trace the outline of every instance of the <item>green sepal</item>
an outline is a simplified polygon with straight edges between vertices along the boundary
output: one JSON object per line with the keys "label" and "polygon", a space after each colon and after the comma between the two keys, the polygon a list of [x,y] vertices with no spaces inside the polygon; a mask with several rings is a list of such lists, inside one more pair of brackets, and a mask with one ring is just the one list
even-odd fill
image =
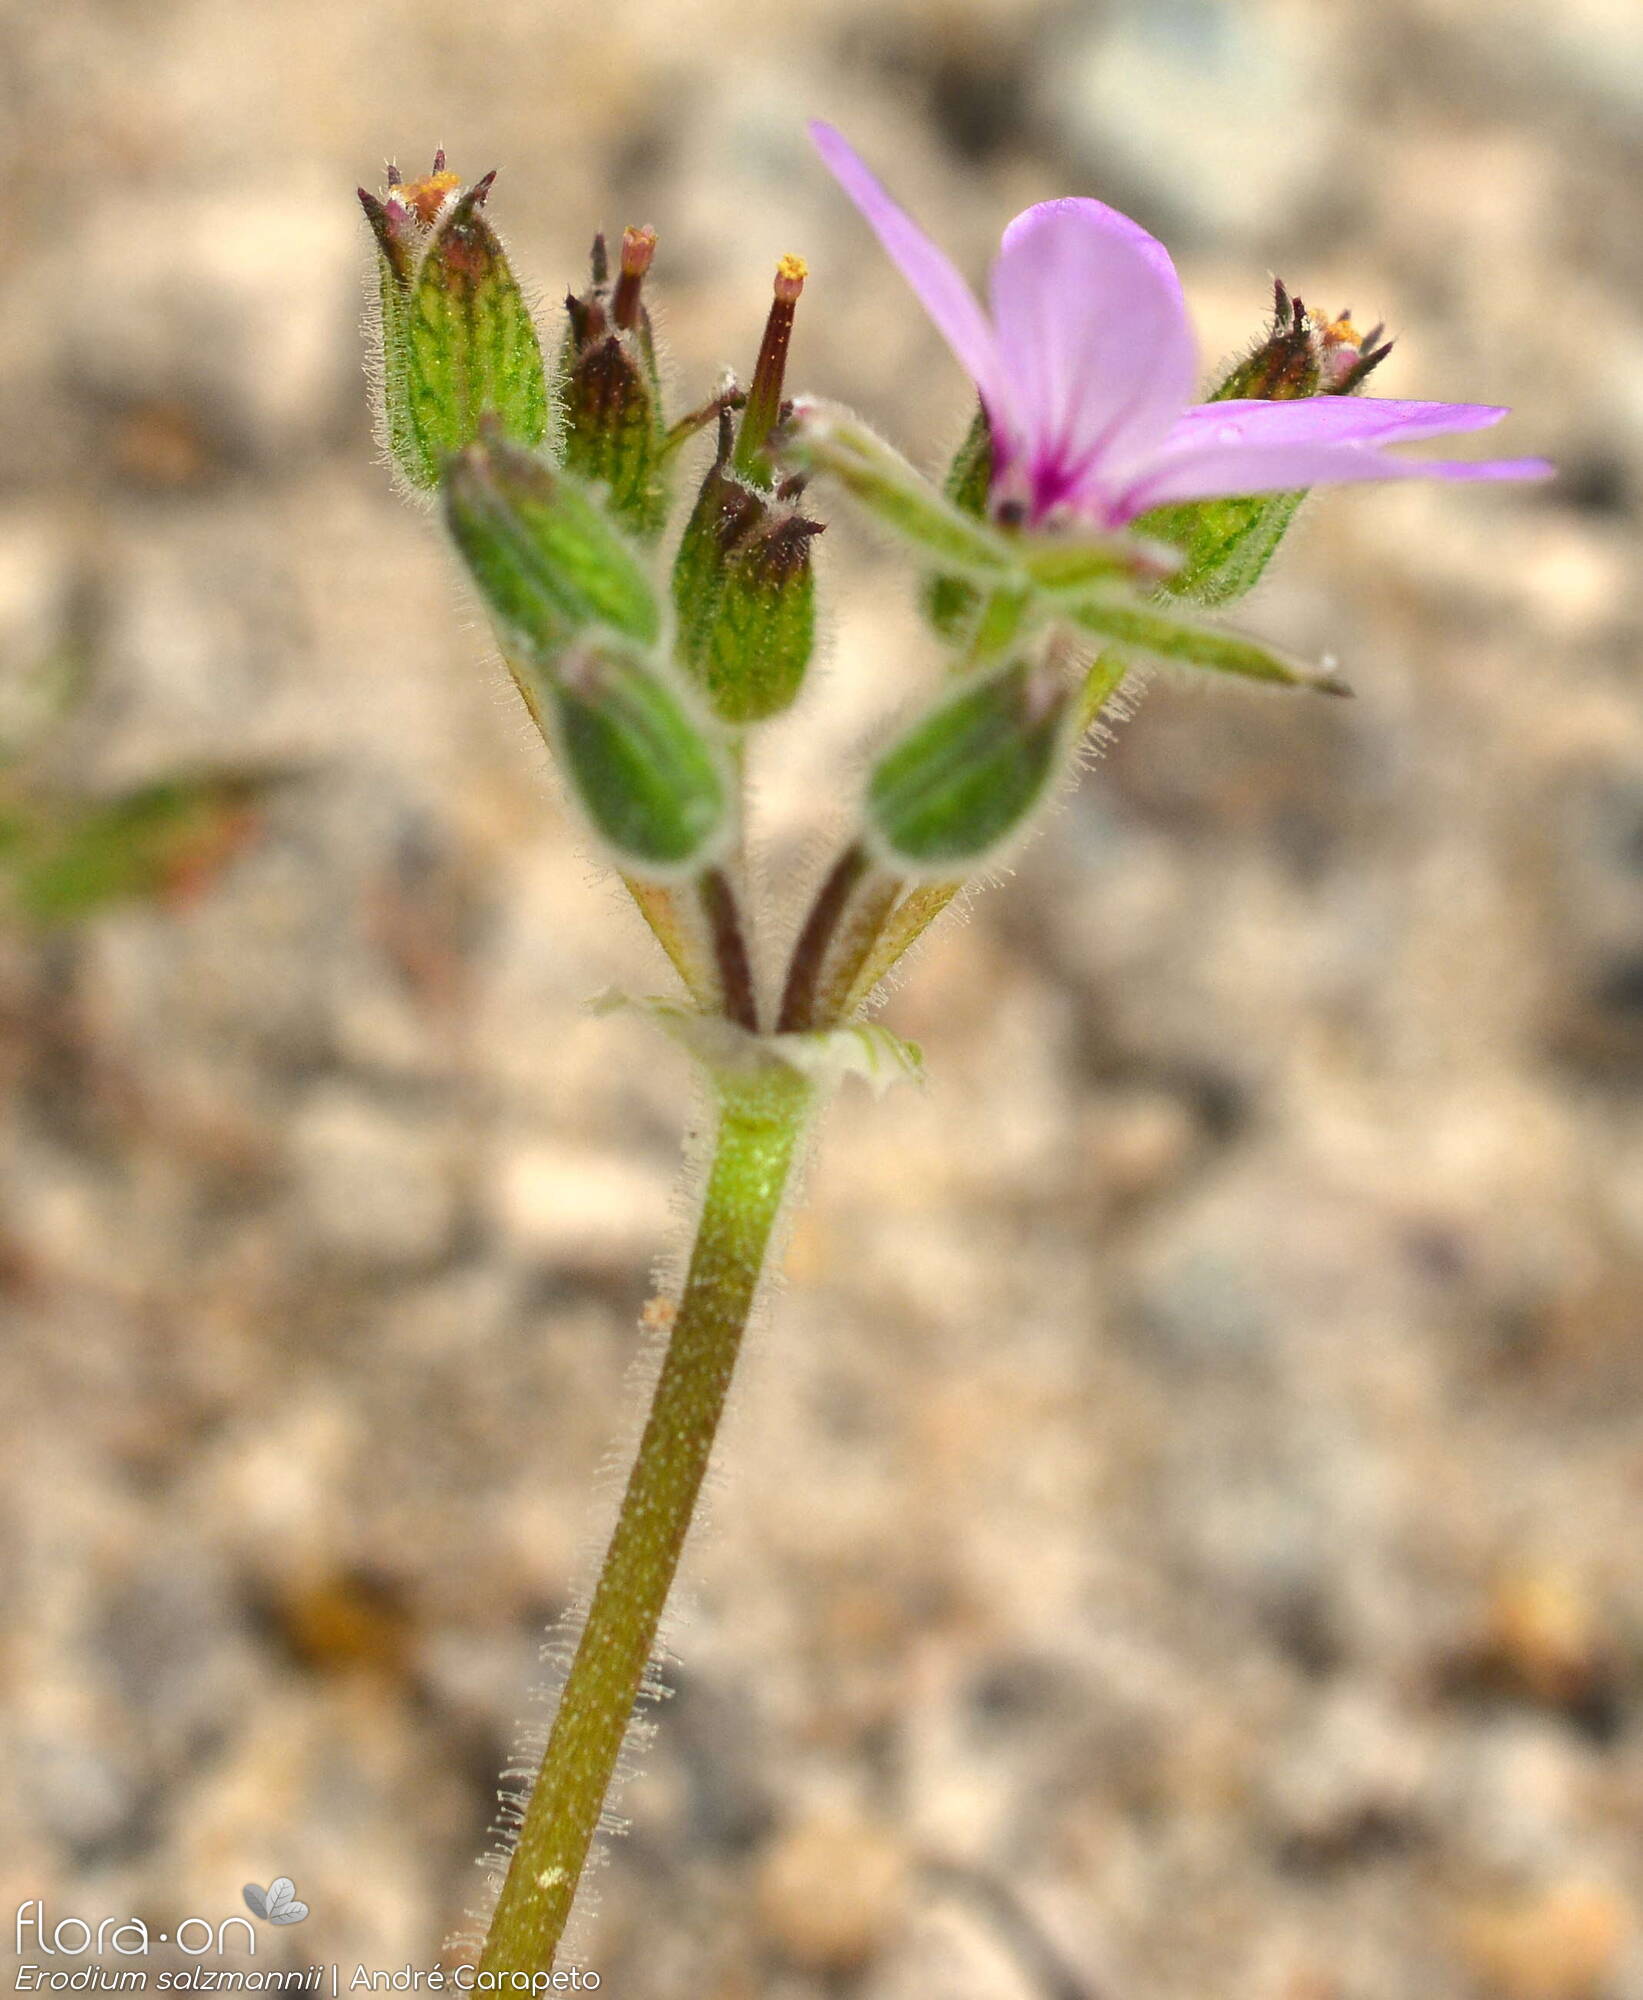
{"label": "green sepal", "polygon": [[402,280],[379,234],[382,268],[383,387],[387,441],[406,478],[417,488],[432,489],[438,484],[446,458],[473,440],[483,417],[493,413],[505,434],[528,446],[541,443],[548,429],[548,399],[542,355],[531,314],[501,245],[483,211],[489,176],[455,198],[438,220],[414,273]]}
{"label": "green sepal", "polygon": [[681,662],[699,684],[705,684],[714,621],[724,577],[727,554],[749,530],[756,530],[768,516],[768,499],[731,469],[732,428],[729,413],[720,411],[718,447],[681,536],[671,575],[671,590],[676,618],[676,645]]}
{"label": "green sepal", "polygon": [[1033,591],[1025,584],[1015,583],[977,595],[977,607],[970,618],[968,636],[962,651],[953,663],[961,672],[997,663],[1023,639],[1037,605]]}
{"label": "green sepal", "polygon": [[536,702],[545,718],[569,786],[588,822],[624,873],[664,879],[705,866],[727,828],[731,795],[723,756],[668,675],[633,652],[609,645],[580,647],[548,663],[529,655],[514,668],[531,675]]}
{"label": "green sepal", "polygon": [[1229,370],[1204,399],[1208,402],[1235,400],[1291,400],[1311,397],[1321,392],[1323,384],[1318,336],[1306,317],[1289,314],[1287,309],[1280,313],[1268,335]]}
{"label": "green sepal", "polygon": [[1016,560],[1008,540],[988,523],[971,515],[935,488],[910,463],[847,410],[807,398],[796,405],[782,436],[779,454],[786,465],[805,474],[825,473],[835,479],[882,525],[907,542],[925,559],[979,583],[1011,576]]}
{"label": "green sepal", "polygon": [[706,635],[706,646],[698,668],[710,706],[723,721],[739,725],[766,720],[789,707],[800,692],[815,642],[815,581],[810,546],[821,525],[794,513],[778,512],[730,552]]}
{"label": "green sepal", "polygon": [[1273,648],[1237,632],[1196,621],[1172,609],[1121,599],[1108,598],[1083,602],[1069,609],[1067,617],[1087,630],[1154,657],[1258,681],[1343,696],[1351,693],[1350,687],[1331,670],[1309,668]]}
{"label": "green sepal", "polygon": [[[978,405],[974,418],[949,467],[943,489],[946,497],[965,513],[979,519],[985,516],[993,465],[993,440],[985,408]],[[940,637],[953,641],[961,640],[973,622],[979,609],[980,593],[963,577],[936,572],[926,579],[922,595],[926,618]]]}
{"label": "green sepal", "polygon": [[410,290],[414,273],[414,256],[403,211],[391,215],[382,202],[362,188],[358,194],[378,247],[378,310],[376,351],[367,362],[379,401],[380,440],[406,477],[417,484],[416,469],[422,462],[416,447],[407,383],[407,352]]}
{"label": "green sepal", "polygon": [[1099,652],[1086,671],[1074,706],[1074,734],[1081,739],[1098,721],[1105,707],[1120,691],[1127,677],[1130,662],[1120,648],[1108,647]]}
{"label": "green sepal", "polygon": [[1219,606],[1243,596],[1259,581],[1306,496],[1303,490],[1167,506],[1153,510],[1135,522],[1135,530],[1181,551],[1181,567],[1163,584],[1167,594],[1208,606]]}
{"label": "green sepal", "polygon": [[1069,596],[1075,597],[1116,585],[1173,583],[1181,559],[1174,548],[1128,528],[1103,535],[1095,532],[1021,531],[1014,539],[1021,571],[1035,589],[1052,601]]}
{"label": "green sepal", "polygon": [[653,359],[636,333],[603,332],[584,342],[579,341],[574,327],[565,340],[560,372],[565,420],[563,448],[565,464],[588,482],[603,487],[611,513],[640,541],[654,541],[665,525],[669,503],[667,436]]}
{"label": "green sepal", "polygon": [[[993,615],[980,609],[984,601],[1021,594],[1020,607],[1007,607],[1007,616],[1032,618],[1035,598],[1044,610],[1060,611],[1063,599],[1106,585],[1154,583],[1174,571],[1176,552],[1138,534],[1020,530],[979,517],[931,485],[901,455],[845,409],[809,400],[796,405],[780,446],[783,461],[806,473],[825,473],[839,482],[870,514],[949,580],[974,587],[960,618],[957,598],[945,600],[954,613],[953,638],[962,644],[975,625],[983,626],[982,655],[996,654],[999,642],[986,628]],[[961,483],[967,502],[974,500],[974,468]]]}
{"label": "green sepal", "polygon": [[975,518],[984,518],[990,491],[994,461],[993,439],[985,408],[979,406],[951,464],[944,482],[944,492],[961,510]]}
{"label": "green sepal", "polygon": [[444,511],[453,539],[491,614],[507,640],[546,657],[591,628],[608,629],[648,647],[660,634],[660,613],[646,567],[595,496],[575,476],[554,467],[541,454],[526,451],[489,432],[452,460],[444,484]]}
{"label": "green sepal", "polygon": [[1047,669],[1019,659],[952,694],[912,725],[874,766],[866,790],[866,825],[885,865],[901,873],[944,876],[972,871],[1022,830],[1047,797],[1068,748],[1069,697],[1063,682]]}

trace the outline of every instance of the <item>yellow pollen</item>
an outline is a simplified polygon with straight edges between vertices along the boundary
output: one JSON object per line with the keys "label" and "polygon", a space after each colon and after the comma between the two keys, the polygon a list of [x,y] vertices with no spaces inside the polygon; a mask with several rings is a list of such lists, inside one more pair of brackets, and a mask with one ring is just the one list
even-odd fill
{"label": "yellow pollen", "polygon": [[462,184],[458,173],[441,171],[404,184],[394,191],[399,199],[414,212],[419,222],[426,226],[432,224],[448,194]]}
{"label": "yellow pollen", "polygon": [[1349,346],[1357,347],[1361,344],[1362,336],[1349,319],[1344,315],[1322,328],[1321,337],[1326,347]]}
{"label": "yellow pollen", "polygon": [[782,256],[778,263],[774,287],[776,298],[786,304],[790,304],[797,300],[808,273],[807,263],[800,257],[790,253]]}

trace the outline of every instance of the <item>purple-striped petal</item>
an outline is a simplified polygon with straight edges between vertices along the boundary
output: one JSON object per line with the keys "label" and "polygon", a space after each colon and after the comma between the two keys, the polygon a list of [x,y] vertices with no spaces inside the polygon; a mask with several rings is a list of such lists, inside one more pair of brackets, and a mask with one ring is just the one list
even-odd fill
{"label": "purple-striped petal", "polygon": [[996,425],[1013,430],[1013,417],[994,333],[971,289],[943,251],[933,243],[890,196],[835,127],[813,120],[808,130],[826,166],[866,220],[977,387]]}
{"label": "purple-striped petal", "polygon": [[824,160],[877,235],[978,387],[993,426],[995,503],[1021,504],[1033,520],[1062,509],[1113,528],[1156,506],[1363,481],[1540,479],[1553,472],[1545,460],[1419,461],[1391,455],[1386,445],[1487,428],[1508,413],[1502,407],[1335,396],[1191,405],[1195,349],[1178,279],[1165,248],[1138,225],[1100,202],[1073,197],[1036,205],[1010,223],[990,279],[991,323],[951,262],[891,198],[836,129],[817,122],[810,129]]}
{"label": "purple-striped petal", "polygon": [[1130,519],[1156,506],[1346,483],[1421,478],[1456,480],[1529,480],[1550,477],[1555,469],[1545,460],[1534,458],[1476,461],[1437,461],[1400,458],[1364,443],[1206,444],[1196,449],[1179,449],[1159,458],[1136,477],[1119,500],[1111,518]]}
{"label": "purple-striped petal", "polygon": [[1035,512],[1075,497],[1105,467],[1122,469],[1161,443],[1195,387],[1195,346],[1178,279],[1165,248],[1138,225],[1095,199],[1068,198],[1035,205],[1010,223],[992,274],[990,294],[999,355],[1025,436]]}

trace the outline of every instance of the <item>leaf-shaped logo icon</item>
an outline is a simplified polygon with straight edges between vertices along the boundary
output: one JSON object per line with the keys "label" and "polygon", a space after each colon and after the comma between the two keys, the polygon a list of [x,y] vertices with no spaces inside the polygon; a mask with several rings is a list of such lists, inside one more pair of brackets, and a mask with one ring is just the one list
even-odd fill
{"label": "leaf-shaped logo icon", "polygon": [[294,1884],[290,1877],[277,1877],[265,1891],[256,1884],[247,1884],[242,1891],[243,1900],[256,1916],[274,1925],[288,1925],[302,1922],[309,1915],[309,1906],[296,1898]]}

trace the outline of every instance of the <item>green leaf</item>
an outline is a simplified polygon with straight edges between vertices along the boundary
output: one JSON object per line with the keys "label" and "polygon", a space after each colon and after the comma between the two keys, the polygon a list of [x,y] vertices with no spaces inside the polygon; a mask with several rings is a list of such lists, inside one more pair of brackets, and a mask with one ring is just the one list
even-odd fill
{"label": "green leaf", "polygon": [[245,831],[247,810],[263,788],[262,781],[236,777],[164,780],[89,807],[46,805],[7,809],[0,816],[0,886],[15,912],[28,921],[47,926],[75,922],[117,902],[179,893],[205,879],[236,850]]}

